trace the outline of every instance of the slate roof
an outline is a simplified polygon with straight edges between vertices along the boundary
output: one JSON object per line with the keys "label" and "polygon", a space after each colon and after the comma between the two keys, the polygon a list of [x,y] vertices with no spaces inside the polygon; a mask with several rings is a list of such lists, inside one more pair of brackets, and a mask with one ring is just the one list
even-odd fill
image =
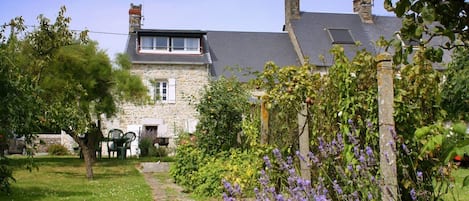
{"label": "slate roof", "polygon": [[[176,30],[141,29],[136,33],[141,35],[164,34],[171,36],[201,36],[203,40],[203,53],[199,55],[173,54],[161,54],[137,53],[136,48],[137,34],[130,35],[127,47],[127,52],[131,57],[131,61],[138,63],[173,64],[197,64],[210,65],[210,71],[213,77],[228,76],[234,75],[243,82],[255,77],[245,73],[262,70],[266,62],[272,61],[279,66],[301,65],[287,32],[245,32],[223,31]],[[350,59],[354,56],[356,51],[364,48],[375,54],[384,51],[373,44],[382,36],[388,40],[395,36],[396,32],[400,30],[401,22],[399,18],[388,16],[373,16],[373,24],[363,23],[358,14],[323,13],[311,12],[302,12],[299,20],[292,20],[292,27],[304,56],[309,57],[309,62],[318,66],[332,66],[334,61],[329,51],[333,44],[328,29],[349,29],[354,41],[360,41],[361,47],[354,44],[340,44],[345,48],[345,53]],[[445,54],[445,60],[449,61],[449,54]]]}
{"label": "slate roof", "polygon": [[[245,75],[246,71],[262,71],[267,61],[272,61],[279,66],[296,65],[300,64],[287,33],[244,32],[212,31],[207,31],[207,38],[212,62],[212,66],[211,70],[212,76],[217,77],[221,75],[230,76],[234,74],[243,82],[248,80],[254,77]],[[244,69],[244,72],[237,72],[237,68]],[[226,69],[229,67],[233,69],[232,71]]]}
{"label": "slate roof", "polygon": [[[350,30],[351,34],[355,41],[359,41],[362,45],[357,47],[355,44],[341,44],[345,50],[345,54],[350,58],[354,55],[356,51],[364,48],[375,53],[377,52],[373,44],[382,35],[389,39],[399,28],[401,23],[399,19],[394,17],[390,17],[374,16],[374,24],[366,24],[362,22],[358,14],[321,13],[309,12],[301,12],[301,18],[297,20],[292,20],[292,27],[305,57],[309,57],[309,61],[314,64],[320,66],[330,66],[334,63],[332,57],[329,51],[333,45],[327,29],[346,29]],[[325,56],[321,59],[319,55]]]}

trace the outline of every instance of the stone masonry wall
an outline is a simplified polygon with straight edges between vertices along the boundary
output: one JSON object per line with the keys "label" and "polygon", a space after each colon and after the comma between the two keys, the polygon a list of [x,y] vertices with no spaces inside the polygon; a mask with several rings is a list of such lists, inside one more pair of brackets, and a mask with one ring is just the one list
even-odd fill
{"label": "stone masonry wall", "polygon": [[209,77],[208,69],[206,65],[172,65],[150,64],[133,64],[132,73],[140,76],[145,84],[148,80],[157,79],[167,79],[172,78],[176,79],[176,103],[165,103],[157,102],[153,104],[145,105],[135,105],[127,103],[120,106],[121,111],[118,116],[108,121],[103,126],[105,131],[114,128],[119,128],[125,131],[128,125],[140,125],[145,124],[146,119],[154,119],[161,120],[166,127],[165,137],[170,137],[170,146],[175,146],[174,137],[181,131],[185,130],[187,121],[197,119],[197,114],[193,103],[197,100],[202,89],[208,83]]}

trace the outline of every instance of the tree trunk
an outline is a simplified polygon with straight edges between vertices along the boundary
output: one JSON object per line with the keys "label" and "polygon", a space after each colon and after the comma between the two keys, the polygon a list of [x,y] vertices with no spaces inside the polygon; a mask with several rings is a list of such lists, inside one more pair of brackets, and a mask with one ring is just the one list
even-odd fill
{"label": "tree trunk", "polygon": [[93,180],[93,178],[94,176],[92,167],[93,163],[92,159],[90,155],[90,150],[87,144],[84,139],[80,138],[74,131],[68,131],[67,133],[77,142],[82,152],[85,164],[86,170],[86,176],[88,179],[89,180]]}
{"label": "tree trunk", "polygon": [[87,146],[83,146],[82,149],[84,159],[85,163],[86,171],[86,175],[88,179],[89,180],[93,180],[94,175],[93,171],[92,166],[94,162],[91,156],[91,152],[95,152],[93,151],[90,152],[90,150]]}

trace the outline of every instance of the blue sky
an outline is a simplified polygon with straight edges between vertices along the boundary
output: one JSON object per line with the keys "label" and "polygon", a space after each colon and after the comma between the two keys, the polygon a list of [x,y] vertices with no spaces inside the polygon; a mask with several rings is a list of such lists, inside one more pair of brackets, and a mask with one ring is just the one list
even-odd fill
{"label": "blue sky", "polygon": [[[284,0],[137,0],[133,1],[129,0],[10,0],[0,0],[0,25],[17,16],[23,16],[26,25],[37,25],[37,15],[43,14],[50,19],[54,20],[61,5],[65,5],[67,9],[66,15],[72,18],[70,29],[77,30],[91,30],[90,37],[99,42],[99,47],[107,52],[112,59],[116,53],[124,51],[128,30],[128,11],[131,3],[138,4],[143,4],[143,11],[144,19],[142,27],[148,29],[187,29],[233,31],[280,32],[284,22]],[[300,10],[308,12],[323,12],[352,13],[352,0],[300,0]],[[380,15],[393,15],[383,10],[383,0],[374,0],[373,14]],[[94,32],[107,32],[116,34],[93,33]]]}

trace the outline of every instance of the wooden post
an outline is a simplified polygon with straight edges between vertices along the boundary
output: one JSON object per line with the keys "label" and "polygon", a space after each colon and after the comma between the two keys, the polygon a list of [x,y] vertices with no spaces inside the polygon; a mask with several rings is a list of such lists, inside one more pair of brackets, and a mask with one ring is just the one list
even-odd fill
{"label": "wooden post", "polygon": [[[304,102],[304,104],[302,104],[302,110],[298,113],[298,117],[299,147],[300,154],[306,159],[309,152],[309,146],[310,142],[309,137],[309,132],[307,118],[308,111],[307,110],[307,106]],[[311,182],[311,173],[306,161],[300,160],[300,169],[301,177],[306,180],[310,180]]]}
{"label": "wooden post", "polygon": [[389,53],[385,52],[378,55],[377,58],[378,63],[377,68],[378,94],[379,126],[380,166],[382,177],[382,181],[381,185],[382,195],[382,200],[386,201],[395,200],[399,200],[397,176],[396,159],[396,152],[395,154],[396,147],[395,140],[392,134],[395,130],[393,115],[393,103],[394,99],[393,82],[392,57]]}
{"label": "wooden post", "polygon": [[266,101],[265,101],[261,99],[261,136],[260,143],[263,144],[267,144],[268,142],[269,120],[269,113],[267,108],[266,107]]}

